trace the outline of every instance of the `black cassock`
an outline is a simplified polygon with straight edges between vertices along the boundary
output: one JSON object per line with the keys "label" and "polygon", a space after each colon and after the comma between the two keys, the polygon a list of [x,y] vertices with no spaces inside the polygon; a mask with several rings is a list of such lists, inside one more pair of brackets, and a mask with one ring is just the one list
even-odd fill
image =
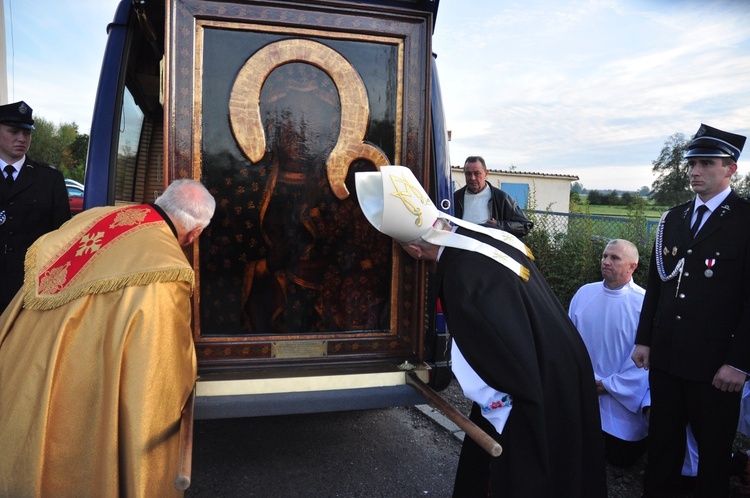
{"label": "black cassock", "polygon": [[504,266],[478,253],[446,247],[439,259],[436,278],[449,331],[472,369],[491,387],[512,396],[513,407],[501,436],[481,415],[475,402],[471,418],[502,444],[504,454],[493,459],[467,437],[459,461],[454,496],[464,498],[476,496],[561,497],[599,497],[607,494],[602,434],[594,376],[587,350],[578,332],[560,303],[531,260],[512,247],[489,237],[459,228],[458,233],[478,239],[499,249],[530,270],[530,279],[525,281]]}

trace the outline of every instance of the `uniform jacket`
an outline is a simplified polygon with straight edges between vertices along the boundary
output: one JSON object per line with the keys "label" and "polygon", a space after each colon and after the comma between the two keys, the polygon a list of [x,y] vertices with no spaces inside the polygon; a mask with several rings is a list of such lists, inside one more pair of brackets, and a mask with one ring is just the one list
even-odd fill
{"label": "uniform jacket", "polygon": [[[684,379],[709,382],[724,363],[746,372],[750,371],[750,203],[732,191],[719,208],[709,216],[693,241],[690,236],[690,225],[694,202],[690,202],[671,209],[667,214],[664,222],[662,247],[654,247],[652,253],[647,288],[635,343],[650,347],[650,365]],[[672,272],[680,259],[685,258],[682,276],[663,282],[658,274],[656,258],[657,254],[663,256],[664,270],[668,276]]]}
{"label": "uniform jacket", "polygon": [[7,185],[2,174],[0,180],[0,212],[4,211],[6,220],[0,227],[0,313],[6,307],[23,283],[24,260],[26,251],[38,237],[59,227],[71,217],[68,197],[63,175],[59,170],[46,164],[34,161],[27,156],[11,190]]}
{"label": "uniform jacket", "polygon": [[[499,224],[498,228],[506,231],[518,237],[523,237],[532,229],[533,223],[525,215],[514,199],[502,190],[487,183],[492,195],[489,207],[490,218],[498,220]],[[454,192],[454,204],[455,216],[463,220],[464,202],[465,194],[467,187],[465,186]]]}
{"label": "uniform jacket", "polygon": [[[502,456],[508,459],[512,480],[504,484],[508,496],[606,496],[602,433],[593,371],[585,345],[563,307],[532,262],[514,248],[486,236],[459,228],[458,233],[480,240],[501,250],[530,270],[529,281],[524,281],[513,272],[478,253],[446,247],[438,262],[436,279],[448,328],[468,363],[484,382],[494,389],[513,396],[513,408],[500,440],[507,437],[510,441]],[[458,482],[453,496],[466,496]]]}

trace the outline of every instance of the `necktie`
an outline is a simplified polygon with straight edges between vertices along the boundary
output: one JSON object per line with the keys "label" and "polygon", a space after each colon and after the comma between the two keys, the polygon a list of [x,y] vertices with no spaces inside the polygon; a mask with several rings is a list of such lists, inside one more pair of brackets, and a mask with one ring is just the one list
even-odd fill
{"label": "necktie", "polygon": [[6,174],[6,182],[9,188],[13,186],[14,181],[13,174],[15,172],[15,168],[14,167],[10,165],[6,165],[4,169],[4,170]]}
{"label": "necktie", "polygon": [[706,205],[702,205],[697,208],[697,215],[696,220],[693,225],[691,229],[691,237],[694,239],[701,225],[701,222],[705,213],[708,209]]}

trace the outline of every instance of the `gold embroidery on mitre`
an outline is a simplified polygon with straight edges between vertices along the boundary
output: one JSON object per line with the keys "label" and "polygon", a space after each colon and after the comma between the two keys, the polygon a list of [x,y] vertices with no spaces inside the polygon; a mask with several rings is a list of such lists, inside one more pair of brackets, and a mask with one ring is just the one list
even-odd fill
{"label": "gold embroidery on mitre", "polygon": [[67,277],[68,269],[71,263],[67,262],[64,266],[54,268],[44,274],[46,275],[40,279],[39,290],[39,294],[53,294],[59,292],[59,290],[63,288],[67,281]]}
{"label": "gold embroidery on mitre", "polygon": [[415,225],[421,227],[423,222],[422,215],[422,211],[419,206],[410,200],[409,198],[415,198],[424,205],[430,205],[431,201],[422,194],[421,188],[412,185],[409,181],[404,178],[398,177],[391,175],[392,182],[396,191],[390,195],[400,199],[409,212],[416,216]]}
{"label": "gold embroidery on mitre", "polygon": [[104,232],[98,232],[91,234],[87,234],[81,237],[79,248],[75,255],[77,256],[81,256],[84,254],[97,252],[101,247],[101,243],[104,236]]}
{"label": "gold embroidery on mitre", "polygon": [[113,222],[110,226],[111,229],[119,226],[130,226],[142,223],[150,211],[147,209],[124,209],[117,213]]}

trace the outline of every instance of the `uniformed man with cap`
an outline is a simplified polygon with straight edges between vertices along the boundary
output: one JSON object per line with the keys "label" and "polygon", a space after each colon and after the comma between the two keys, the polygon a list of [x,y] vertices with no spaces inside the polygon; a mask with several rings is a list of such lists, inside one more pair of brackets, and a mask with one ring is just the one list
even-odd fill
{"label": "uniformed man with cap", "polygon": [[737,428],[741,393],[750,368],[750,202],[739,197],[729,186],[746,138],[702,124],[688,147],[686,156],[691,187],[696,193],[696,199],[665,212],[659,225],[651,261],[644,303],[640,317],[633,360],[637,366],[648,369],[652,400],[648,441],[648,459],[645,474],[644,491],[646,496],[671,496],[679,492],[680,472],[685,451],[685,426],[690,423],[697,442],[699,455],[698,492],[700,496],[728,496],[731,449]]}
{"label": "uniformed man with cap", "polygon": [[[435,278],[452,342],[452,369],[467,397],[474,401],[470,418],[504,447],[500,457],[492,458],[470,438],[465,439],[459,461],[454,491],[455,497],[589,497],[606,496],[604,449],[592,366],[583,341],[558,300],[532,262],[533,255],[518,238],[504,231],[474,224],[439,212],[409,169],[402,166],[381,166],[379,172],[358,172],[355,177],[357,198],[367,219],[375,228],[397,240],[408,254],[418,260],[438,261]],[[455,232],[443,229],[448,220],[459,226]]]}
{"label": "uniformed man with cap", "polygon": [[59,227],[71,217],[67,191],[62,173],[52,166],[31,160],[26,154],[29,149],[34,122],[31,109],[24,101],[0,106],[0,313],[5,309],[23,283],[25,252],[38,237]]}

